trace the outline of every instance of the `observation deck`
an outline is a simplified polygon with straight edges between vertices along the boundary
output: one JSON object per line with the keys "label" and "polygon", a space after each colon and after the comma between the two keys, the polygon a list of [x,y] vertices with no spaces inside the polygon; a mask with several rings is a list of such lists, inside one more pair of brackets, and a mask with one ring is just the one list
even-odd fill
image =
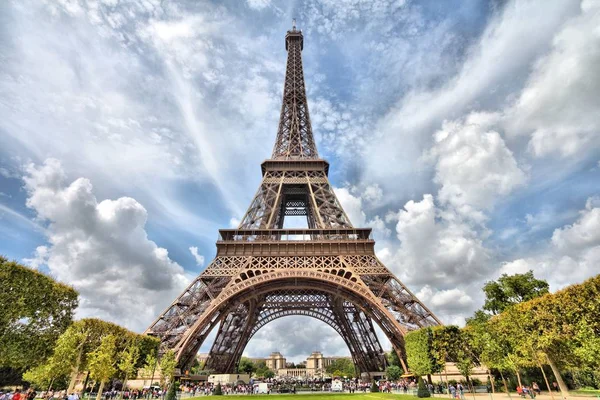
{"label": "observation deck", "polygon": [[219,230],[219,237],[216,243],[217,247],[217,256],[254,256],[337,255],[341,254],[362,255],[373,255],[375,242],[371,236],[371,228],[341,228],[339,229],[226,229]]}

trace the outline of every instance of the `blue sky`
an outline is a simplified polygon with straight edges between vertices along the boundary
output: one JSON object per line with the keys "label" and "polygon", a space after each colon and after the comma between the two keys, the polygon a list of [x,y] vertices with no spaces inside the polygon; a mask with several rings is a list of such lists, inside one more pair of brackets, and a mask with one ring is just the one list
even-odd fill
{"label": "blue sky", "polygon": [[[9,1],[0,3],[0,254],[23,261],[77,287],[82,296],[78,316],[100,316],[140,331],[212,260],[218,229],[232,226],[242,217],[260,181],[260,162],[270,155],[278,121],[286,57],[284,35],[294,17],[306,36],[303,57],[310,112],[320,155],[331,162],[330,180],[354,225],[374,228],[379,258],[447,323],[460,323],[482,304],[481,284],[502,274],[532,270],[556,289],[596,274],[600,257],[600,83],[600,12],[596,1],[316,1],[174,1]],[[318,322],[293,317],[266,325],[251,342],[246,353],[257,356],[276,350],[299,360],[317,347],[329,353],[348,353],[334,331]],[[322,339],[317,345],[312,340],[317,331]]]}

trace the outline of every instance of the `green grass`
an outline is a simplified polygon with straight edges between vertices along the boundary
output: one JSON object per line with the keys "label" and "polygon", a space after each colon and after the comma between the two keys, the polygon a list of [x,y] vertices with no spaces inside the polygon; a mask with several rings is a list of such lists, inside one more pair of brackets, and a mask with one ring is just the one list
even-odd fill
{"label": "green grass", "polygon": [[588,396],[600,396],[600,390],[596,389],[581,389],[577,390],[574,390],[569,392],[577,395]]}
{"label": "green grass", "polygon": [[[235,399],[239,397],[250,400],[269,400],[274,398],[278,400],[299,400],[310,397],[310,400],[320,400],[322,399],[333,400],[332,398],[346,399],[345,398],[356,400],[409,400],[413,400],[416,398],[411,395],[388,393],[357,393],[352,394],[346,393],[317,393],[295,394],[247,395],[243,395],[235,396]],[[206,399],[206,396],[199,396],[184,400],[199,400]],[[225,399],[232,396],[223,396]],[[215,399],[212,395],[211,399]]]}

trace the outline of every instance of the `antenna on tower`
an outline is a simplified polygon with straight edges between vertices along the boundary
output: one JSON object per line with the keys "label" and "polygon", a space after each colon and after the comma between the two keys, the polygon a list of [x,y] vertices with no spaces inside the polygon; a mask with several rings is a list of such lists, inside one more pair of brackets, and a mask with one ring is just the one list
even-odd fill
{"label": "antenna on tower", "polygon": [[293,27],[293,31],[297,30],[296,29],[296,20],[294,17],[292,21]]}

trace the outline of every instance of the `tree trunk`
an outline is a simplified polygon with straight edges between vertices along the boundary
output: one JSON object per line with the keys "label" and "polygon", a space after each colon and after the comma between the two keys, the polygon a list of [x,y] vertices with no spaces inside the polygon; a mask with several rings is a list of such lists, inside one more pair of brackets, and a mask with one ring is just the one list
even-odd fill
{"label": "tree trunk", "polygon": [[101,400],[102,398],[102,393],[104,388],[105,382],[106,381],[101,381],[96,398],[96,400]]}
{"label": "tree trunk", "polygon": [[451,398],[452,398],[451,392],[449,388],[450,384],[449,383],[447,372],[447,365],[448,364],[444,363],[444,372],[446,377],[447,391],[450,399]]}
{"label": "tree trunk", "polygon": [[126,374],[125,376],[122,384],[122,387],[120,396],[121,400],[123,397],[123,393],[124,393],[127,381],[128,378]]}
{"label": "tree trunk", "polygon": [[432,379],[431,374],[427,374],[427,378],[428,384],[433,384],[432,381]]}
{"label": "tree trunk", "polygon": [[474,400],[475,398],[475,393],[474,388],[468,375],[466,376],[465,377],[467,382],[467,386],[469,389],[473,397]]}
{"label": "tree trunk", "polygon": [[53,378],[52,378],[49,384],[49,386],[46,392],[48,392],[46,393],[50,392],[51,389],[55,379]]}
{"label": "tree trunk", "polygon": [[73,371],[71,375],[71,379],[67,390],[67,394],[68,394],[72,393],[74,388],[76,379],[78,375],[84,348],[83,343],[80,345],[80,349],[78,354],[76,363],[73,369]]}
{"label": "tree trunk", "polygon": [[507,394],[508,394],[508,397],[512,399],[509,388],[508,387],[505,379],[503,375],[501,370],[499,370],[503,383],[504,386]]}
{"label": "tree trunk", "polygon": [[555,400],[554,395],[552,391],[546,375],[542,365],[541,364],[538,359],[537,363],[541,371],[547,387],[552,400]]}
{"label": "tree trunk", "polygon": [[551,358],[550,356],[546,355],[549,364],[551,368],[559,386],[560,391],[563,398],[566,399],[569,395],[568,389],[561,375],[559,370],[554,362]]}
{"label": "tree trunk", "polygon": [[518,368],[515,369],[515,370],[518,382],[518,385],[521,387],[523,387],[521,380],[520,374]]}
{"label": "tree trunk", "polygon": [[85,392],[87,388],[87,386],[89,381],[90,371],[87,371],[86,377],[84,381],[82,392],[82,399],[85,395]]}

